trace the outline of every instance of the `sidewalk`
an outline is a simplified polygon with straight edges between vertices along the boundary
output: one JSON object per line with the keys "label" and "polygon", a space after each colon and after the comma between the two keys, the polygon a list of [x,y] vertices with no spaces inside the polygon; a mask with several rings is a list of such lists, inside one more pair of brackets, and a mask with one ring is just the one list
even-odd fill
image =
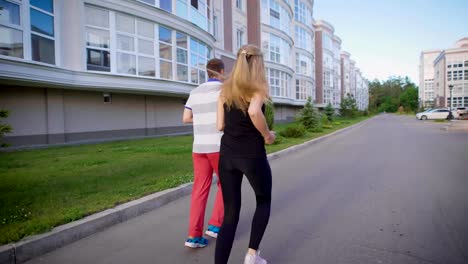
{"label": "sidewalk", "polygon": [[468,132],[468,120],[452,120],[449,125],[442,128],[442,130],[449,131],[457,131]]}

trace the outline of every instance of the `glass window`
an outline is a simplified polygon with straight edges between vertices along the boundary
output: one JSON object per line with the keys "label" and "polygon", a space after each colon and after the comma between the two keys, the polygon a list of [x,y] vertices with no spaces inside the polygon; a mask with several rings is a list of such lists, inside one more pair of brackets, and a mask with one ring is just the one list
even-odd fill
{"label": "glass window", "polygon": [[110,52],[108,51],[92,49],[87,48],[87,68],[88,70],[110,72]]}
{"label": "glass window", "polygon": [[143,76],[155,77],[155,59],[153,58],[141,57],[141,55],[138,59],[138,75]]}
{"label": "glass window", "polygon": [[186,0],[177,0],[176,12],[177,16],[181,17],[182,18],[187,19],[188,17],[188,13],[187,4]]}
{"label": "glass window", "polygon": [[159,40],[168,43],[172,43],[172,30],[169,29],[162,26],[159,26]]}
{"label": "glass window", "polygon": [[154,42],[141,39],[138,39],[138,52],[144,54],[150,55],[154,55],[154,48],[153,43]]}
{"label": "glass window", "polygon": [[116,26],[117,30],[122,32],[131,33],[131,34],[135,33],[135,18],[121,13],[117,13],[116,16]]}
{"label": "glass window", "polygon": [[0,18],[0,23],[9,24],[20,25],[20,10],[19,5],[3,0],[0,0],[0,11],[1,9]]}
{"label": "glass window", "polygon": [[101,9],[88,6],[86,6],[86,21],[87,25],[88,25],[105,28],[109,28],[109,12]]}
{"label": "glass window", "polygon": [[161,43],[160,42],[159,49],[160,58],[165,58],[163,59],[171,60],[172,58],[172,47],[173,46]]}
{"label": "glass window", "polygon": [[117,53],[117,71],[118,73],[129,74],[136,74],[136,59],[134,55],[127,54],[125,53],[119,53],[121,52]]}
{"label": "glass window", "polygon": [[172,13],[172,0],[160,0],[160,8],[168,12]]}
{"label": "glass window", "polygon": [[187,49],[187,35],[183,34],[184,33],[177,32],[176,34],[176,38],[177,46],[180,47]]}
{"label": "glass window", "polygon": [[6,27],[0,25],[0,54],[2,55],[20,58],[23,58],[23,35],[22,31]]}
{"label": "glass window", "polygon": [[177,66],[177,80],[187,82],[188,80],[188,66],[179,64]]}
{"label": "glass window", "polygon": [[177,48],[177,62],[180,63],[187,64],[187,51],[183,49],[179,48]]}
{"label": "glass window", "polygon": [[135,50],[134,45],[134,38],[132,37],[125,36],[121,35],[117,35],[117,49],[122,50],[129,51],[133,51]]}
{"label": "glass window", "polygon": [[30,0],[30,5],[41,9],[50,13],[53,13],[53,0]]}
{"label": "glass window", "polygon": [[161,60],[160,63],[160,77],[164,79],[172,79],[172,63],[170,62],[165,61]]}
{"label": "glass window", "polygon": [[46,38],[34,34],[33,33],[31,37],[32,49],[32,60],[42,62],[46,63],[53,64],[55,63],[55,57],[54,40],[53,40]]}
{"label": "glass window", "polygon": [[110,41],[109,32],[110,31],[91,28],[87,28],[86,32],[87,40],[87,45],[90,46],[105,48],[109,48],[110,46]]}
{"label": "glass window", "polygon": [[242,9],[242,0],[236,0],[236,7],[240,9],[241,11]]}
{"label": "glass window", "polygon": [[54,37],[54,20],[52,16],[46,14],[31,8],[30,10],[31,20],[31,30],[35,32]]}
{"label": "glass window", "polygon": [[154,25],[153,23],[141,20],[137,20],[138,35],[144,37],[153,39],[154,37]]}

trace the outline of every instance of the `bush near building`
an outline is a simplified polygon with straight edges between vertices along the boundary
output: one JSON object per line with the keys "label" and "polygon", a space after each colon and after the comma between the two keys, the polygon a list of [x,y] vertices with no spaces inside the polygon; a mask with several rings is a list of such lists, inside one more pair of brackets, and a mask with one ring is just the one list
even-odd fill
{"label": "bush near building", "polygon": [[12,127],[10,125],[2,123],[1,119],[6,119],[9,115],[9,111],[1,109],[0,110],[0,147],[5,147],[9,145],[2,142],[1,141],[3,137],[6,133],[10,133],[12,131]]}
{"label": "bush near building", "polygon": [[310,130],[315,129],[321,127],[321,115],[313,106],[312,100],[309,96],[305,105],[303,109],[301,110],[296,118],[298,122],[302,124],[305,128],[305,129]]}

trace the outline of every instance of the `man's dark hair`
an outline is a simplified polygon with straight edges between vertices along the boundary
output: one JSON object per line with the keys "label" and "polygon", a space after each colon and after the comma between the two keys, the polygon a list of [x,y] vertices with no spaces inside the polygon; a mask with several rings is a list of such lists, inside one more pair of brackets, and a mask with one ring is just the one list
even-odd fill
{"label": "man's dark hair", "polygon": [[206,67],[207,69],[208,77],[211,78],[216,78],[220,76],[215,73],[221,73],[222,70],[224,70],[224,64],[222,60],[215,58],[209,60]]}

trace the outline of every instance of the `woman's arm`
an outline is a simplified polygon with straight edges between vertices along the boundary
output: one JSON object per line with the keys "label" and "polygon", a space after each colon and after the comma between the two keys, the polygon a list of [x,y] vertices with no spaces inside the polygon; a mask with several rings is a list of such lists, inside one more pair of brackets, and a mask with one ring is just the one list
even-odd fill
{"label": "woman's arm", "polygon": [[224,129],[224,101],[221,96],[219,96],[217,106],[217,127],[219,131],[223,131]]}
{"label": "woman's arm", "polygon": [[262,97],[258,94],[255,94],[251,100],[248,110],[249,115],[253,123],[257,130],[261,133],[265,140],[266,145],[267,144],[271,144],[275,141],[275,136],[273,132],[269,131],[267,123],[264,115],[262,111],[263,101]]}

